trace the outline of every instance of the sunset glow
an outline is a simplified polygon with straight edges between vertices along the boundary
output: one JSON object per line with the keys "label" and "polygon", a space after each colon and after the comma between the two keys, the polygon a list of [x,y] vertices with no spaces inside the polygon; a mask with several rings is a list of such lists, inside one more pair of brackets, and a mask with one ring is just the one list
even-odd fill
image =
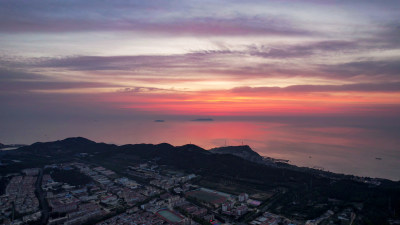
{"label": "sunset glow", "polygon": [[[371,134],[368,149],[382,145],[382,137],[391,137],[384,146],[391,152],[398,148],[400,125],[400,36],[399,28],[400,4],[396,1],[314,1],[310,0],[298,1],[201,1],[115,1],[111,4],[106,1],[25,1],[3,0],[0,9],[0,101],[2,107],[0,121],[2,142],[28,143],[39,140],[52,140],[75,134],[118,143],[149,142],[157,143],[162,141],[178,144],[198,140],[200,146],[211,146],[217,140],[227,139],[239,145],[241,139],[246,139],[264,151],[277,155],[301,145],[298,155],[310,145],[324,144],[321,150],[342,151],[335,147],[336,141],[349,148],[360,142],[361,138],[349,138],[354,133]],[[171,133],[190,134],[190,138],[165,138]],[[193,130],[204,125],[208,135]],[[118,124],[130,131],[125,134],[114,124]],[[308,133],[308,139],[295,136],[302,132]],[[274,132],[268,129],[270,124],[279,125]],[[197,118],[210,118],[209,122],[198,122]],[[267,136],[271,133],[281,133],[277,136]],[[141,135],[137,129],[151,138]],[[332,142],[332,136],[340,138]],[[155,123],[158,119],[166,122]],[[394,154],[400,159],[398,151]]]}

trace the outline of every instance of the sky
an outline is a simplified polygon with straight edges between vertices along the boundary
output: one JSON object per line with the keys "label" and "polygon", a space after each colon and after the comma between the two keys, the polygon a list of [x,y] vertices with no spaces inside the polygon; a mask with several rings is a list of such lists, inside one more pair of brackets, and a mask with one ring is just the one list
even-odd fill
{"label": "sky", "polygon": [[[318,144],[327,144],[325,139],[336,135],[344,140],[339,149],[351,148],[357,143],[374,142],[366,146],[395,154],[399,163],[400,102],[400,2],[396,0],[319,1],[315,0],[227,1],[222,0],[184,1],[129,1],[125,0],[101,1],[0,0],[0,143],[30,143],[81,135],[99,140],[118,143],[155,142],[163,141],[180,145],[194,140],[202,147],[212,147],[230,139],[233,144],[241,143],[240,139],[246,139],[262,152],[272,148],[283,152],[294,148],[291,144],[307,149],[311,139],[319,135]],[[266,137],[271,124],[274,131],[285,128],[279,137],[273,135]],[[309,134],[300,140],[292,135],[294,129],[299,134]],[[331,149],[338,141],[331,138],[330,146],[321,149]],[[192,121],[200,118],[210,118],[214,121]],[[202,128],[202,132],[192,131]]]}

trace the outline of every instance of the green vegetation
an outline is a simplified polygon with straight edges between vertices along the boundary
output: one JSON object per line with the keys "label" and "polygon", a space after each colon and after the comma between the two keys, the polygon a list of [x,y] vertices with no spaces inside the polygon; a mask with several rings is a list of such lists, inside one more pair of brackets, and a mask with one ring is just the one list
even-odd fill
{"label": "green vegetation", "polygon": [[[381,184],[377,186],[356,181],[352,177],[313,170],[304,170],[294,166],[278,167],[271,167],[247,161],[238,157],[230,155],[213,155],[202,149],[189,146],[174,147],[166,144],[156,145],[131,145],[119,146],[95,143],[81,138],[55,142],[34,144],[6,154],[1,160],[21,160],[21,163],[14,163],[0,169],[1,174],[19,171],[24,168],[37,167],[58,162],[67,162],[77,158],[73,155],[84,152],[90,154],[84,160],[97,165],[101,165],[122,174],[126,171],[126,167],[135,163],[151,160],[155,161],[160,165],[166,165],[178,171],[183,171],[200,175],[201,179],[196,180],[197,184],[224,192],[235,194],[245,192],[265,201],[259,208],[277,213],[286,217],[300,219],[314,219],[330,209],[337,213],[346,207],[351,207],[357,215],[357,224],[387,224],[387,218],[400,219],[400,183],[387,180],[378,180]],[[59,171],[52,174],[54,180],[76,185],[83,184],[91,180],[77,171]],[[357,204],[364,206],[361,208],[352,206]],[[211,199],[202,199],[206,202]]]}
{"label": "green vegetation", "polygon": [[173,208],[183,215],[194,220],[196,222],[203,225],[210,225],[212,224],[208,221],[202,218],[195,216],[193,216],[188,213],[182,209],[178,207]]}
{"label": "green vegetation", "polygon": [[226,201],[227,198],[224,196],[218,194],[200,190],[197,190],[186,193],[187,197],[188,196],[198,199],[198,200],[210,203],[220,203]]}
{"label": "green vegetation", "polygon": [[9,179],[5,177],[1,177],[0,180],[0,195],[3,195],[5,192],[6,187],[9,181]]}
{"label": "green vegetation", "polygon": [[55,169],[57,170],[53,170],[51,174],[52,178],[57,182],[67,183],[67,184],[75,186],[84,185],[89,183],[92,181],[90,177],[86,176],[86,175],[81,173],[77,170],[63,170]]}
{"label": "green vegetation", "polygon": [[244,182],[240,180],[233,178],[226,178],[214,176],[205,176],[204,178],[196,181],[196,184],[205,187],[216,190],[234,195],[238,195],[241,193],[245,193],[249,194],[252,198],[257,200],[264,201],[270,198],[275,192],[274,188],[267,185],[262,185],[258,183]]}

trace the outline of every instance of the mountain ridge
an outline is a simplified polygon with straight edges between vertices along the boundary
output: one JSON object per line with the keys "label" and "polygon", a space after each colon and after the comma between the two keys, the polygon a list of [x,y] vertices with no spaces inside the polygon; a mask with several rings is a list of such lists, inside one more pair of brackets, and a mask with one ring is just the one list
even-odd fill
{"label": "mountain ridge", "polygon": [[[303,203],[295,206],[303,205],[308,213],[313,213],[313,209],[306,206],[310,201],[329,202],[325,199],[335,199],[339,201],[351,203],[361,201],[365,204],[369,204],[373,201],[378,203],[364,210],[364,215],[369,215],[380,210],[380,215],[388,215],[389,211],[383,210],[388,204],[381,199],[393,199],[393,202],[400,202],[400,182],[383,179],[375,179],[356,177],[352,175],[345,175],[289,165],[282,166],[278,164],[273,166],[247,160],[242,157],[230,153],[239,153],[244,152],[251,155],[261,157],[248,146],[228,146],[208,151],[198,146],[192,144],[176,146],[167,143],[153,144],[135,144],[121,145],[98,143],[82,137],[76,137],[50,142],[39,142],[10,151],[0,151],[6,164],[1,166],[0,174],[5,174],[19,171],[23,168],[43,167],[45,165],[78,161],[94,165],[100,165],[123,174],[130,166],[148,162],[155,163],[162,168],[172,168],[177,171],[182,171],[198,175],[199,181],[211,182],[220,185],[232,184],[239,188],[248,187],[263,191],[269,191],[288,190],[281,193],[281,202],[294,198]],[[293,204],[286,204],[284,209],[290,210]],[[396,205],[397,209],[400,209],[400,205]]]}
{"label": "mountain ridge", "polygon": [[243,145],[239,146],[228,146],[213,148],[209,150],[211,153],[216,154],[227,154],[234,155],[253,162],[262,163],[263,161],[263,157],[253,150],[247,145]]}
{"label": "mountain ridge", "polygon": [[[110,157],[116,154],[122,154],[133,155],[150,160],[154,158],[160,158],[163,164],[175,166],[181,169],[196,170],[240,176],[259,178],[259,176],[253,173],[259,173],[262,169],[265,176],[281,181],[294,176],[302,177],[304,173],[317,174],[321,174],[340,177],[355,177],[352,175],[347,175],[317,170],[309,168],[298,167],[294,165],[286,164],[272,166],[264,163],[253,163],[256,162],[262,162],[263,158],[246,145],[242,146],[228,146],[215,148],[207,150],[193,144],[188,144],[180,146],[174,146],[168,143],[152,144],[131,144],[119,145],[103,143],[98,143],[83,137],[73,137],[51,142],[37,142],[31,145],[21,147],[8,154],[24,154],[26,153],[39,155],[43,155],[47,157],[70,157],[79,153],[84,153],[106,155]],[[277,172],[285,174],[285,177],[279,176]],[[236,154],[245,152],[243,154]]]}

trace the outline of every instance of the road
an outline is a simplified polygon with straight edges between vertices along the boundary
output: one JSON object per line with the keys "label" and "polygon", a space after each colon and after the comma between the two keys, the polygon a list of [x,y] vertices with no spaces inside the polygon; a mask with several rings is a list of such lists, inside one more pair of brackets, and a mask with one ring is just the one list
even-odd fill
{"label": "road", "polygon": [[263,206],[261,205],[257,213],[255,213],[245,220],[245,222],[249,222],[257,218],[257,216],[256,216],[258,212],[263,212],[263,213],[268,211],[269,207],[277,200],[281,197],[283,193],[281,192],[277,193],[275,193],[270,199],[266,200],[267,202],[262,204],[266,204]]}
{"label": "road", "polygon": [[41,187],[43,176],[43,169],[40,169],[39,175],[35,185],[35,187],[38,199],[39,199],[40,206],[42,210],[41,224],[47,224],[47,223],[49,216],[49,207],[47,202],[45,198],[45,193],[42,189]]}

